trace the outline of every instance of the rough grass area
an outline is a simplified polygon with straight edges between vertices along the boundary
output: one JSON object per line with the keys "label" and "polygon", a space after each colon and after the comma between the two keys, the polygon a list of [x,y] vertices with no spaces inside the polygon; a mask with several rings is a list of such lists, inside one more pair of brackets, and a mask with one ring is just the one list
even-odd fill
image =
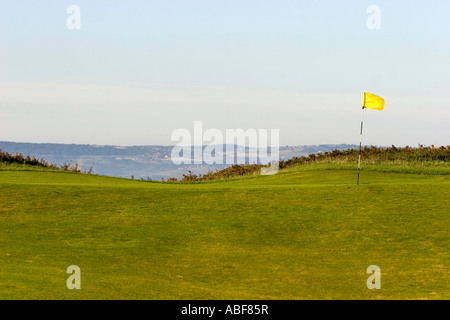
{"label": "rough grass area", "polygon": [[[376,171],[417,173],[436,174],[450,174],[450,146],[443,146],[439,147],[419,145],[418,149],[407,146],[400,148],[394,146],[381,148],[373,146],[369,147],[365,147],[360,150],[355,149],[341,150],[336,150],[329,152],[315,154],[278,161],[278,165],[279,169],[283,169],[296,168],[313,164],[332,164],[332,169],[337,168],[352,169],[358,161],[360,154],[363,165],[369,164],[368,168],[375,168]],[[263,167],[268,167],[268,165],[256,164],[237,164],[223,169],[215,171],[211,171],[203,175],[198,175],[192,172],[183,175],[180,181],[185,182],[205,181],[223,179],[253,175],[259,175]],[[175,177],[168,180],[174,182],[179,181]],[[383,163],[383,169],[379,166]],[[376,164],[375,167],[370,164]]]}

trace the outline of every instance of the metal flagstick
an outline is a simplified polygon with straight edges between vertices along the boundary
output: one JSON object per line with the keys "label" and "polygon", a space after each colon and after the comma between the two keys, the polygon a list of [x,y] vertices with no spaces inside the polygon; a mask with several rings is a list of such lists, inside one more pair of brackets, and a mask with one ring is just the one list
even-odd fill
{"label": "metal flagstick", "polygon": [[362,109],[361,120],[360,137],[359,153],[358,162],[358,172],[357,185],[359,185],[360,166],[361,157],[362,139],[363,124],[364,112],[365,107],[363,105]]}

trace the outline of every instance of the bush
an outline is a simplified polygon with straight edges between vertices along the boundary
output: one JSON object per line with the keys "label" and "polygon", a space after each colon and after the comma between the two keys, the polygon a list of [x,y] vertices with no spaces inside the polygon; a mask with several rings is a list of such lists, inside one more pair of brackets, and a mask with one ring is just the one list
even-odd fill
{"label": "bush", "polygon": [[55,164],[51,164],[42,159],[39,160],[34,157],[32,158],[29,156],[24,157],[22,154],[16,153],[14,156],[0,149],[0,162],[12,164],[14,163],[19,164],[41,167],[72,172],[81,172],[76,163],[72,165],[72,163],[66,164],[66,163],[59,167]]}
{"label": "bush", "polygon": [[[416,149],[409,146],[401,148],[393,146],[387,147],[366,146],[361,149],[361,157],[364,161],[373,163],[380,162],[422,162],[443,161],[445,162],[450,160],[450,146],[442,146],[437,148],[433,145],[428,147],[420,145]],[[333,161],[350,162],[357,162],[359,153],[359,149],[338,150],[337,149],[329,152],[307,155],[309,156],[296,157],[286,160],[279,161],[279,169],[283,169],[295,167],[316,162],[329,162]],[[181,181],[188,182],[223,179],[247,175],[255,175],[259,174],[262,167],[267,167],[267,165],[261,165],[254,164],[250,165],[234,165],[218,171],[212,172],[211,171],[204,175],[197,175],[189,171],[189,174],[183,174]]]}

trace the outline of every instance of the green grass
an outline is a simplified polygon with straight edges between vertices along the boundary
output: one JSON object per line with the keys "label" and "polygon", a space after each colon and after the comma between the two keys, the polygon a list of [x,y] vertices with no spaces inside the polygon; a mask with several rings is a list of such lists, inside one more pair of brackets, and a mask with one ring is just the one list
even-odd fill
{"label": "green grass", "polygon": [[[316,163],[281,171],[275,176],[257,176],[193,183],[167,183],[140,181],[6,165],[0,166],[0,299],[450,299],[449,273],[450,177],[447,163],[415,164],[394,163],[363,164],[360,186],[356,186],[355,164],[337,163]],[[381,290],[371,290],[366,288],[367,268],[370,264],[381,267]],[[68,265],[78,265],[81,269],[81,290],[69,290],[66,286]]]}

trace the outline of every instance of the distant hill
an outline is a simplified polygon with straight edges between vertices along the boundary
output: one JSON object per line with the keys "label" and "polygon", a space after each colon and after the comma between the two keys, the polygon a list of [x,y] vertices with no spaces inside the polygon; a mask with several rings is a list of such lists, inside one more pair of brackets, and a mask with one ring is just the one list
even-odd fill
{"label": "distant hill", "polygon": [[[183,165],[175,165],[171,160],[171,153],[173,146],[150,145],[146,146],[124,146],[102,145],[72,144],[37,143],[24,143],[0,141],[0,149],[11,154],[20,154],[38,159],[43,159],[47,162],[59,166],[69,164],[73,166],[77,164],[82,171],[90,171],[94,173],[103,175],[128,178],[133,176],[137,179],[147,179],[158,180],[172,178],[179,178],[190,171],[200,175],[208,172],[222,169],[230,165]],[[343,144],[325,144],[321,145],[289,146],[280,147],[280,160],[288,160],[292,158],[333,151],[357,148],[357,145]]]}

